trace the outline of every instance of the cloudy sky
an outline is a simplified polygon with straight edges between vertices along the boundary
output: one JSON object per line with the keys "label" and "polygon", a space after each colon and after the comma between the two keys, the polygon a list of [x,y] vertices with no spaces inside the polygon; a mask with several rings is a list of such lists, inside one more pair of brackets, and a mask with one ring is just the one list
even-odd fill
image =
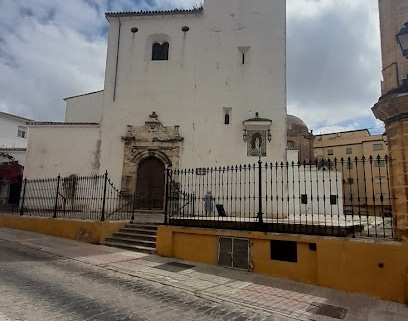
{"label": "cloudy sky", "polygon": [[[0,110],[38,120],[63,121],[65,104],[62,98],[103,89],[103,85],[107,40],[107,22],[103,14],[108,11],[130,11],[178,8],[189,8],[202,1],[198,0],[0,0]],[[287,76],[288,112],[302,118],[315,133],[321,133],[366,128],[375,133],[382,133],[382,124],[374,119],[370,109],[380,96],[381,66],[377,0],[287,0]]]}

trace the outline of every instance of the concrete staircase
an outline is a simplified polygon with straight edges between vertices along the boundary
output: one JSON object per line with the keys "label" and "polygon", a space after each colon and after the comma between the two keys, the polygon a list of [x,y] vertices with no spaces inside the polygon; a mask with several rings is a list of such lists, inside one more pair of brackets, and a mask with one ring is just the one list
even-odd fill
{"label": "concrete staircase", "polygon": [[156,252],[156,238],[158,223],[148,222],[143,223],[128,223],[125,227],[114,233],[103,242],[103,245],[130,250],[138,252],[150,253],[151,254]]}

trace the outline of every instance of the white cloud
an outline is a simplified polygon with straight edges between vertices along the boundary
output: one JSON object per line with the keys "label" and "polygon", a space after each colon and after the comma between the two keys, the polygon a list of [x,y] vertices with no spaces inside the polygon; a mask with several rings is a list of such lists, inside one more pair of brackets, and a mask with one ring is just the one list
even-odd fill
{"label": "white cloud", "polygon": [[378,10],[376,1],[356,0],[320,1],[288,0],[288,47],[287,54],[288,112],[302,118],[313,129],[328,126],[334,129],[334,125],[346,122],[351,122],[357,118],[365,118],[367,122],[375,122],[370,109],[377,100],[380,94],[381,67]]}

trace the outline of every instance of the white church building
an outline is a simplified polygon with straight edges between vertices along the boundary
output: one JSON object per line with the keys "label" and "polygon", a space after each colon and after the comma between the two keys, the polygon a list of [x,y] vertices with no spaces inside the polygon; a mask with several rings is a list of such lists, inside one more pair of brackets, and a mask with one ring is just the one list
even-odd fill
{"label": "white church building", "polygon": [[110,180],[123,192],[134,193],[142,189],[164,189],[164,168],[193,168],[255,163],[261,153],[265,162],[286,161],[286,0],[205,0],[203,7],[190,10],[176,10],[152,12],[122,12],[105,14],[109,24],[109,33],[104,87],[102,91],[66,98],[65,122],[31,122],[24,176],[29,179],[60,176],[104,174],[107,170]]}

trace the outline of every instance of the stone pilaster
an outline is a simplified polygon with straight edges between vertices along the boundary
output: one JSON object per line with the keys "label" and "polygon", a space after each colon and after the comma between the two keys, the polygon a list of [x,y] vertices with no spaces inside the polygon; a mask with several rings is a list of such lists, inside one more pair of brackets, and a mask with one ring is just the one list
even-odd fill
{"label": "stone pilaster", "polygon": [[395,237],[408,242],[408,92],[385,94],[372,109],[372,110],[377,119],[384,121],[388,140],[388,146],[390,161],[390,176],[391,192],[393,197],[392,204],[395,232]]}

